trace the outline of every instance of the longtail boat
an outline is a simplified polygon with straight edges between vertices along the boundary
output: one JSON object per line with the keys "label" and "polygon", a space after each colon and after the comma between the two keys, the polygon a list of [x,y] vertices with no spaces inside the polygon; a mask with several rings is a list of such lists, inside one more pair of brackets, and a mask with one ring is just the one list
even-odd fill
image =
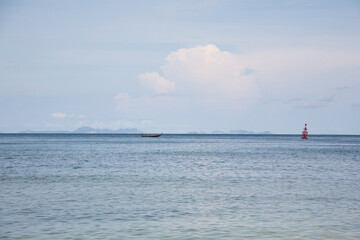
{"label": "longtail boat", "polygon": [[141,137],[160,137],[162,134],[163,133],[159,134],[150,134],[144,133],[146,134],[142,134]]}

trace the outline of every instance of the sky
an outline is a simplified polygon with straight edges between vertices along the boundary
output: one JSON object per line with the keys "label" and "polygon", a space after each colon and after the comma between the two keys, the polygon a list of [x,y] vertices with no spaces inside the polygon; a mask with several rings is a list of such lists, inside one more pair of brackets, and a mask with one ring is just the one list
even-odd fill
{"label": "sky", "polygon": [[267,131],[278,134],[300,134],[306,122],[311,134],[360,134],[360,0],[273,0],[191,0],[176,1],[166,0],[98,1],[86,0],[0,0],[0,132],[17,132],[29,129],[37,131],[74,130],[83,126],[114,129],[125,128],[136,128],[148,132],[178,133],[247,130],[256,132]]}

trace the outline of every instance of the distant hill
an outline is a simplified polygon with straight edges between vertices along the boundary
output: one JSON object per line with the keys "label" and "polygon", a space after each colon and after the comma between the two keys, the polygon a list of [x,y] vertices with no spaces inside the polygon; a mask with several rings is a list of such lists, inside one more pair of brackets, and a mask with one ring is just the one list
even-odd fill
{"label": "distant hill", "polygon": [[[28,130],[20,132],[21,133],[99,133],[120,134],[135,134],[142,133],[144,132],[136,128],[128,128],[115,130],[107,129],[101,129],[93,128],[86,126],[77,129],[73,131],[36,131]],[[212,134],[273,134],[269,131],[257,132],[245,130],[231,130],[228,132],[217,130],[218,131],[213,131]],[[190,131],[192,132],[187,132],[187,134],[207,134],[207,133],[199,131]]]}
{"label": "distant hill", "polygon": [[73,133],[70,131],[61,131],[63,130],[55,131],[36,131],[28,129],[24,131],[20,131],[19,133]]}
{"label": "distant hill", "polygon": [[[254,131],[242,130],[231,130],[227,132],[219,130],[217,130],[210,133],[213,134],[273,134],[269,131],[255,132]],[[210,134],[205,132],[192,131],[191,132],[187,132],[187,134]]]}
{"label": "distant hill", "polygon": [[82,127],[77,129],[72,133],[129,133],[127,134],[134,133],[142,133],[144,132],[140,130],[135,128],[120,129],[116,130],[106,129],[97,129],[89,127]]}
{"label": "distant hill", "polygon": [[108,129],[98,129],[85,126],[83,127],[81,127],[73,131],[37,131],[29,130],[19,132],[21,133],[116,133],[128,134],[137,133],[142,133],[144,132],[140,130],[135,128],[130,128],[114,130]]}
{"label": "distant hill", "polygon": [[230,130],[229,133],[232,134],[271,134],[271,132],[270,131],[256,132],[244,130]]}

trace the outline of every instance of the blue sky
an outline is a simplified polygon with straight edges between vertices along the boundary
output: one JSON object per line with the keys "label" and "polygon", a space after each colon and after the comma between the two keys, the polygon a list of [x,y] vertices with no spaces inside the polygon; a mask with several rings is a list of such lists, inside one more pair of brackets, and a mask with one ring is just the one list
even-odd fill
{"label": "blue sky", "polygon": [[268,130],[274,133],[300,133],[305,122],[309,124],[310,133],[360,134],[360,1],[311,1],[304,0],[258,1],[205,0],[193,1],[101,1],[2,0],[0,6],[0,132],[18,132],[26,129],[39,130],[73,130],[82,126],[116,129],[121,128],[137,128],[149,132],[164,132],[183,133],[192,131],[211,132],[217,130],[227,131],[241,129],[256,131]]}

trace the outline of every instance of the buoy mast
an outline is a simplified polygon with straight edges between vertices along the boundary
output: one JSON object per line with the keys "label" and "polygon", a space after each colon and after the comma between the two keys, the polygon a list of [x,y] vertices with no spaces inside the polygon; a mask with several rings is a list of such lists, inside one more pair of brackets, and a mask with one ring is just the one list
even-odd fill
{"label": "buoy mast", "polygon": [[308,139],[308,133],[307,128],[307,124],[305,124],[305,126],[302,132],[302,139]]}

